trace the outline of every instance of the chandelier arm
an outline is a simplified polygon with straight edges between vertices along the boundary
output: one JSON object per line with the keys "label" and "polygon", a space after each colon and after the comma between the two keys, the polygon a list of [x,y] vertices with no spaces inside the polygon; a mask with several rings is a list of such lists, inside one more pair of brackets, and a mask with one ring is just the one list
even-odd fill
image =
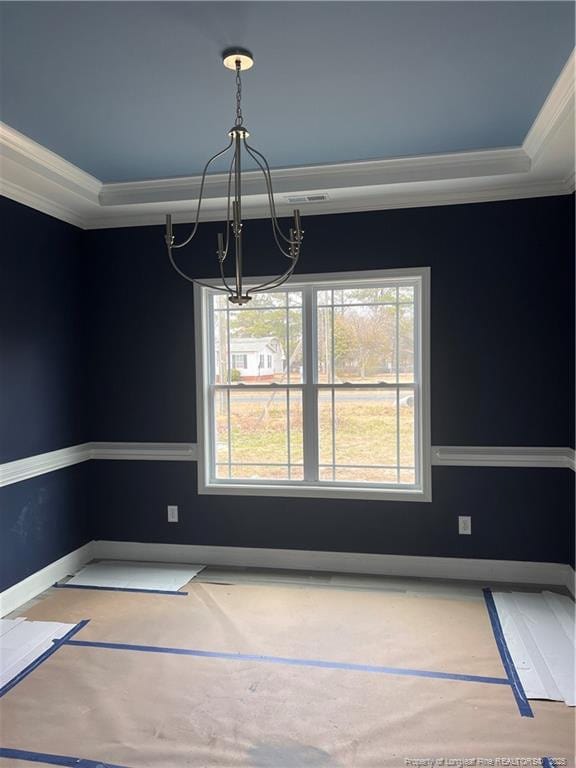
{"label": "chandelier arm", "polygon": [[179,275],[190,282],[194,282],[193,278],[184,273],[175,262],[173,256],[172,252],[172,248],[167,244],[167,249],[170,262],[172,266]]}
{"label": "chandelier arm", "polygon": [[215,154],[209,159],[204,168],[202,174],[199,196],[194,226],[190,235],[182,242],[178,244],[174,243],[169,244],[169,248],[180,248],[185,246],[192,240],[196,233],[198,226],[201,207],[207,171],[212,162],[225,153],[230,149],[233,143],[233,137],[226,147]]}
{"label": "chandelier arm", "polygon": [[[272,199],[271,203],[273,218],[277,221],[277,217],[275,207],[275,203],[273,195],[271,176],[271,171],[267,160],[265,156],[255,148],[248,144],[248,143],[245,139],[245,145],[247,149],[263,171],[266,180],[269,187]],[[260,163],[254,155],[257,155],[262,161]],[[284,239],[287,239],[283,234]]]}
{"label": "chandelier arm", "polygon": [[289,271],[276,280],[274,283],[267,283],[256,287],[247,292],[247,296],[251,296],[252,293],[256,293],[274,290],[278,288],[288,281],[292,275],[294,270],[295,265],[290,267]]}
{"label": "chandelier arm", "polygon": [[285,236],[280,227],[275,216],[275,212],[271,180],[264,167],[259,161],[257,157],[252,153],[251,149],[247,147],[247,151],[260,168],[264,177],[266,186],[271,217],[271,222],[273,234],[277,247],[286,258],[292,258],[291,254],[285,251],[283,246],[278,239],[278,235],[292,247],[295,245],[295,241]]}
{"label": "chandelier arm", "polygon": [[198,284],[209,288],[233,294],[233,292],[227,284],[223,271],[222,263],[220,263],[222,277],[222,281],[225,287],[224,288],[219,286],[210,284],[189,276],[177,265],[174,259],[171,248],[167,246],[168,255],[172,266],[179,275],[188,281],[194,284]]}
{"label": "chandelier arm", "polygon": [[[269,201],[272,225],[284,241],[288,243],[293,244],[292,240],[284,235],[278,223],[273,192],[270,169],[266,159],[263,155],[252,147],[245,141],[245,144],[247,151],[261,169],[265,180]],[[257,155],[264,161],[261,163],[255,155]]]}
{"label": "chandelier arm", "polygon": [[221,291],[225,293],[234,293],[229,291],[229,289],[216,285],[205,282],[201,280],[188,278],[192,282],[212,290],[216,290]]}
{"label": "chandelier arm", "polygon": [[167,247],[170,262],[177,273],[182,277],[188,281],[192,283],[197,283],[206,287],[227,292],[227,288],[222,288],[219,286],[208,284],[196,279],[191,277],[182,271],[179,267],[175,262],[173,256],[171,248]]}
{"label": "chandelier arm", "polygon": [[228,292],[230,295],[234,295],[234,291],[233,290],[229,285],[227,281],[227,279],[224,272],[223,262],[224,261],[219,259],[219,263],[221,278],[224,286],[224,290]]}
{"label": "chandelier arm", "polygon": [[291,238],[286,238],[279,227],[272,214],[272,203],[273,195],[270,182],[264,169],[261,164],[248,148],[247,150],[250,155],[260,167],[263,173],[266,183],[271,213],[272,230],[275,242],[282,255],[289,259],[293,259],[294,255],[290,252],[286,251],[280,242],[277,235],[279,233],[284,240],[290,244],[291,251],[294,247],[299,247],[299,241]]}
{"label": "chandelier arm", "polygon": [[[222,261],[219,258],[221,276],[224,287],[209,284],[191,277],[184,272],[176,263],[173,256],[172,248],[179,248],[185,246],[191,241],[195,234],[199,223],[199,215],[206,173],[209,166],[215,159],[229,150],[232,144],[232,139],[227,147],[216,154],[207,162],[203,172],[199,200],[195,224],[192,232],[188,238],[183,242],[179,244],[167,244],[168,255],[172,266],[178,274],[188,281],[197,284],[233,295],[233,291],[228,284],[224,273]],[[227,224],[227,240],[226,251],[228,247],[228,221]]]}
{"label": "chandelier arm", "polygon": [[[270,167],[265,156],[253,147],[252,147],[245,142],[248,151],[250,155],[259,166],[263,173],[265,180],[268,192],[272,223],[275,230],[285,242],[290,244],[291,249],[296,246],[299,247],[302,241],[302,232],[300,226],[300,220],[299,211],[295,223],[296,229],[294,233],[291,228],[289,237],[285,236],[278,222],[273,192]],[[264,168],[255,155],[261,158],[265,168]],[[292,254],[288,255],[284,253],[288,258],[292,258]],[[279,248],[278,240],[275,238]],[[295,211],[295,217],[297,212]]]}
{"label": "chandelier arm", "polygon": [[287,281],[293,273],[299,258],[299,254],[294,257],[290,266],[283,274],[253,288],[247,291],[247,295],[272,289],[278,287]]}

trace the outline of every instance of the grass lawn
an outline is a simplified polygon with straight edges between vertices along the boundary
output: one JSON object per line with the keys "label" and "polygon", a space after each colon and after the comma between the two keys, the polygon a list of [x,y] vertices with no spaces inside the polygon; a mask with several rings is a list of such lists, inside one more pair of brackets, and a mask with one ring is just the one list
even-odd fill
{"label": "grass lawn", "polygon": [[[397,425],[400,431],[399,440],[400,462],[403,467],[414,467],[414,407],[408,404],[401,404],[397,420],[395,396],[392,392],[356,393],[338,391],[335,396],[334,435],[335,463],[339,466],[335,479],[374,482],[397,481],[396,469],[369,468],[365,465],[397,465]],[[290,434],[288,440],[288,428],[286,392],[240,392],[231,392],[231,462],[244,465],[233,469],[232,477],[288,479],[287,467],[265,467],[266,464],[287,464],[289,447],[291,464],[303,464],[302,415],[300,393],[290,393]],[[332,398],[329,392],[321,394],[319,406],[319,452],[320,464],[333,464]],[[222,394],[217,410],[217,463],[228,463],[228,442],[226,396]],[[401,482],[413,482],[413,472],[407,469],[401,472]],[[321,470],[321,479],[332,480],[332,467]],[[295,467],[290,475],[294,479],[302,478]],[[227,467],[223,467],[218,476],[227,477]],[[343,465],[360,465],[354,468],[343,469]]]}

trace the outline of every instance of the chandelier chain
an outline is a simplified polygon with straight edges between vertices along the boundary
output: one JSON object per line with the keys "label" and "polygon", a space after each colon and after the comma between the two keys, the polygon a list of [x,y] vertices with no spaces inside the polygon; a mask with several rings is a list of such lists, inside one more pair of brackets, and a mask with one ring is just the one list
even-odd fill
{"label": "chandelier chain", "polygon": [[236,61],[236,84],[237,88],[236,95],[236,118],[235,125],[240,127],[243,123],[243,118],[241,104],[242,90],[242,86],[240,72],[240,61]]}

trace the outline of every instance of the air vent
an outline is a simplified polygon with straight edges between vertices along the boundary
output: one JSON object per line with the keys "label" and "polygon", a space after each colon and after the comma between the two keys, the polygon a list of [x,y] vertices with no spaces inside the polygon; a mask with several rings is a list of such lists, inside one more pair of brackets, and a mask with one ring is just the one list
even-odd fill
{"label": "air vent", "polygon": [[317,203],[327,201],[330,199],[327,193],[317,193],[319,194],[302,195],[286,196],[286,200],[291,203]]}

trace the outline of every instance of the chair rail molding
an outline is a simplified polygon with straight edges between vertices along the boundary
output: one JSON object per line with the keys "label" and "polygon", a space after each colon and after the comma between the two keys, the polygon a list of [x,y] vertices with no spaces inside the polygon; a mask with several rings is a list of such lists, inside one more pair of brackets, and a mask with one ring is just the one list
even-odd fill
{"label": "chair rail molding", "polygon": [[[272,173],[278,214],[283,215],[292,210],[291,196],[322,196],[323,201],[304,201],[301,205],[302,215],[313,215],[493,201],[568,194],[574,191],[574,144],[575,56],[573,51],[520,146],[433,155],[377,159],[371,161],[276,169]],[[169,203],[175,222],[191,222],[195,215],[200,177],[176,178],[119,183],[104,183],[4,123],[0,123],[0,154],[3,176],[0,193],[19,202],[85,229],[92,229],[162,224]],[[207,178],[202,220],[224,220],[226,215],[226,180],[220,173]],[[267,215],[267,197],[256,183],[255,174],[247,173],[243,213],[246,218],[260,218]]]}
{"label": "chair rail molding", "polygon": [[557,447],[492,447],[456,446],[444,447],[434,446],[432,450],[432,466],[475,466],[506,467],[528,467],[543,468],[548,467],[576,469],[574,449]]}
{"label": "chair rail molding", "polygon": [[[194,443],[140,442],[90,442],[0,464],[0,487],[24,481],[40,475],[59,470],[89,460],[168,461],[198,461],[198,446]],[[432,466],[466,466],[548,468],[561,468],[576,471],[575,449],[558,447],[530,447],[432,446]]]}
{"label": "chair rail molding", "polygon": [[37,476],[93,459],[106,460],[141,460],[164,461],[195,461],[197,453],[196,443],[176,443],[90,442],[0,464],[0,487],[27,480]]}
{"label": "chair rail molding", "polygon": [[38,476],[74,465],[91,459],[91,443],[85,443],[64,448],[0,464],[0,487],[24,481]]}
{"label": "chair rail molding", "polygon": [[101,460],[134,460],[169,461],[196,461],[197,455],[197,447],[195,443],[148,443],[116,442],[112,443],[104,442],[92,442],[91,447],[91,458]]}

